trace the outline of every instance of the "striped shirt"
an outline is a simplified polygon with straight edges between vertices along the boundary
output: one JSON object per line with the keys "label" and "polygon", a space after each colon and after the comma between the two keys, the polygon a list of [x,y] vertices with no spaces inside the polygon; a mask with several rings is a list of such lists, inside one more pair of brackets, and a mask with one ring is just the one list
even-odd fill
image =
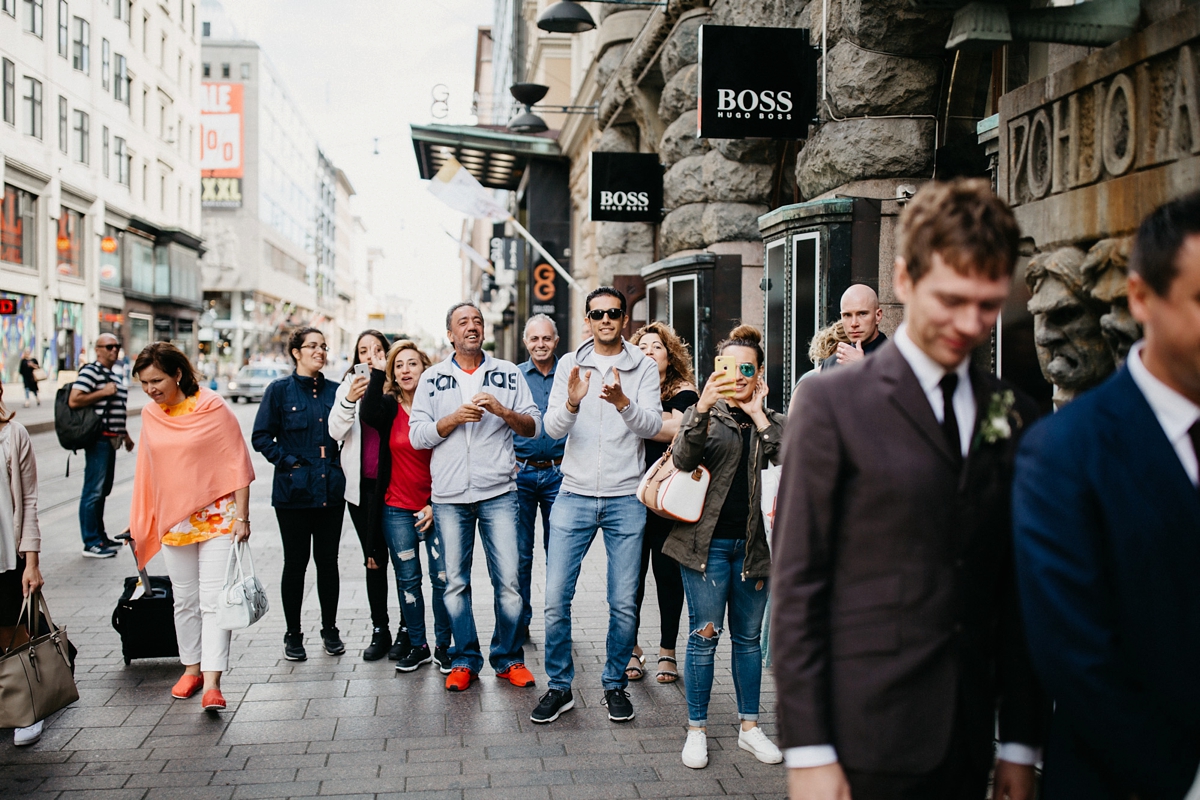
{"label": "striped shirt", "polygon": [[110,381],[118,386],[116,394],[104,398],[91,405],[103,419],[104,434],[119,435],[126,433],[127,402],[128,390],[124,382],[110,369],[103,366],[98,362],[86,364],[80,371],[74,386],[85,394],[92,393]]}

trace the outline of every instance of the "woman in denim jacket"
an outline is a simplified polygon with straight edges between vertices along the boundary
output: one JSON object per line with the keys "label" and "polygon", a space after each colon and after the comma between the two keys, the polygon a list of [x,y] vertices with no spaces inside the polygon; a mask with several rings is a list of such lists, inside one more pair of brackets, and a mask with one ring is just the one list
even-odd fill
{"label": "woman in denim jacket", "polygon": [[286,622],[285,659],[302,662],[306,657],[300,620],[306,570],[311,554],[316,566],[318,595],[321,607],[323,648],[330,655],[340,655],[346,651],[335,622],[339,595],[338,554],[345,502],[345,477],[339,463],[338,443],[329,435],[328,422],[338,387],[320,373],[326,362],[328,349],[323,334],[315,328],[301,327],[290,335],[288,348],[297,368],[291,376],[274,381],[266,390],[254,424],[251,445],[275,466],[272,497],[282,538],[284,557],[281,591]]}

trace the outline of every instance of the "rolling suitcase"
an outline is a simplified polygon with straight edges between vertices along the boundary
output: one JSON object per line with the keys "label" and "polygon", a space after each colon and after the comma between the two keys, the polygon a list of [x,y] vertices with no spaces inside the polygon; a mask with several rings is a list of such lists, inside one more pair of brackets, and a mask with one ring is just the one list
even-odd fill
{"label": "rolling suitcase", "polygon": [[[165,576],[150,576],[139,566],[138,575],[125,578],[123,591],[112,616],[112,626],[121,636],[124,661],[127,666],[134,659],[179,657],[173,613],[173,593],[170,578]],[[127,532],[117,535],[116,539],[126,541],[136,556],[132,539]]]}

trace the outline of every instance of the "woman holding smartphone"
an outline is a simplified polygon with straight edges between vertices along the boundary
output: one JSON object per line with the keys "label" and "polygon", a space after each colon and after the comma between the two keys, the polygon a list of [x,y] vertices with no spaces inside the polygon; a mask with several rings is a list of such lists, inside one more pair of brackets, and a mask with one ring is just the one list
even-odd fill
{"label": "woman holding smartphone", "polygon": [[341,462],[346,478],[345,500],[363,550],[367,593],[373,629],[370,643],[363,653],[363,660],[374,661],[386,656],[395,662],[408,652],[408,643],[402,619],[394,642],[389,631],[387,564],[388,550],[378,509],[373,502],[376,491],[382,439],[374,428],[362,425],[359,416],[361,400],[367,390],[371,362],[386,355],[389,345],[386,336],[378,330],[368,329],[359,334],[351,367],[336,392],[336,401],[329,416],[329,432],[332,438],[342,443]]}
{"label": "woman holding smartphone", "polygon": [[[413,449],[409,436],[409,419],[413,397],[423,371],[432,365],[431,359],[411,341],[401,340],[393,344],[386,357],[379,354],[374,358],[369,382],[361,403],[362,422],[377,431],[380,438],[376,501],[381,510],[382,526],[394,567],[403,616],[408,629],[409,650],[397,660],[396,671],[411,672],[435,659],[442,674],[449,674],[451,665],[448,653],[451,638],[450,620],[444,604],[446,573],[443,550],[433,525],[430,462],[433,451]],[[428,558],[435,632],[435,646],[432,652],[427,641],[419,545],[423,540]]]}
{"label": "woman holding smartphone", "polygon": [[766,387],[761,333],[754,326],[737,326],[718,347],[718,369],[708,379],[696,405],[685,413],[672,446],[673,464],[687,473],[703,464],[712,475],[701,518],[694,524],[676,523],[662,551],[680,563],[689,616],[685,685],[689,728],[681,759],[686,766],[697,769],[708,764],[706,731],[709,700],[714,677],[714,658],[726,613],[732,650],[732,675],[741,726],[737,745],[765,763],[781,763],[782,753],[758,727],[762,667],[760,633],[769,591],[770,554],[761,513],[761,473],[769,462],[778,462],[785,417],[765,408]]}

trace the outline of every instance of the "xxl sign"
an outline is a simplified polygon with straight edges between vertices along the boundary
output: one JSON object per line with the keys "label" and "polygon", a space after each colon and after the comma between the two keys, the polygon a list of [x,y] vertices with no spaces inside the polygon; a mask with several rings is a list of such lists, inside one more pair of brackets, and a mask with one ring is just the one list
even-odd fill
{"label": "xxl sign", "polygon": [[818,51],[809,45],[809,30],[796,28],[758,28],[703,25],[699,28],[699,77],[700,91],[698,136],[708,138],[753,138],[804,139],[816,112]]}
{"label": "xxl sign", "polygon": [[1064,70],[1000,98],[1000,191],[1014,208],[1024,231],[1040,248],[1068,241],[1092,240],[1133,231],[1142,217],[1164,201],[1200,186],[1200,9],[1193,8],[1165,20]]}
{"label": "xxl sign", "polygon": [[663,169],[657,154],[592,152],[591,156],[590,217],[591,221],[658,222],[662,215],[663,191]]}

